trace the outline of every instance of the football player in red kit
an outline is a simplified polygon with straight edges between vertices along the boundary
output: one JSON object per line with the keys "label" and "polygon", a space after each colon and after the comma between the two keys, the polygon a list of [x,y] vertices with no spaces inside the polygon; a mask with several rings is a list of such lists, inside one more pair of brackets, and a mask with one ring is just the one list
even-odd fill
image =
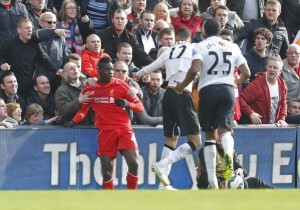
{"label": "football player in red kit", "polygon": [[123,81],[120,80],[113,77],[113,66],[109,57],[104,57],[99,60],[97,67],[100,78],[95,86],[88,85],[83,89],[82,93],[88,93],[90,99],[89,103],[84,103],[71,122],[68,123],[67,127],[70,127],[78,122],[80,122],[89,108],[91,106],[95,112],[95,126],[99,129],[98,138],[98,146],[97,154],[99,155],[101,162],[103,178],[102,189],[114,189],[113,179],[112,179],[114,160],[117,156],[118,151],[123,155],[128,165],[127,182],[127,189],[137,189],[138,179],[138,148],[134,132],[131,125],[129,115],[124,108],[128,107],[135,112],[142,112],[144,109],[142,104],[137,96],[133,97],[127,94],[127,90],[131,87]]}

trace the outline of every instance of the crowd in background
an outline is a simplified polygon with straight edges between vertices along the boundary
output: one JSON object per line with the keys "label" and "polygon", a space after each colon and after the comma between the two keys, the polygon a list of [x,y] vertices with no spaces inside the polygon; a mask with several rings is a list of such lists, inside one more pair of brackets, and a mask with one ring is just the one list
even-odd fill
{"label": "crowd in background", "polygon": [[[248,82],[237,88],[237,124],[277,124],[280,120],[295,124],[300,124],[300,65],[300,39],[297,35],[300,28],[300,4],[298,0],[259,0],[255,1],[231,0],[116,0],[0,0],[0,106],[0,126],[7,128],[28,125],[64,125],[71,121],[83,103],[89,100],[89,95],[81,92],[86,84],[97,83],[99,76],[96,63],[103,57],[108,56],[114,61],[114,77],[123,80],[132,87],[129,94],[136,94],[144,104],[145,111],[141,113],[128,112],[133,124],[156,125],[163,124],[161,100],[167,86],[164,69],[159,69],[135,82],[132,78],[133,74],[154,61],[158,56],[175,43],[175,32],[183,26],[191,31],[191,42],[198,43],[206,38],[201,29],[203,22],[212,18],[218,21],[229,40],[239,45],[251,71],[251,76]],[[90,111],[78,125],[94,125],[94,112]],[[198,99],[196,84],[194,80],[193,98],[196,107]],[[275,66],[269,58],[279,57],[279,62]]]}

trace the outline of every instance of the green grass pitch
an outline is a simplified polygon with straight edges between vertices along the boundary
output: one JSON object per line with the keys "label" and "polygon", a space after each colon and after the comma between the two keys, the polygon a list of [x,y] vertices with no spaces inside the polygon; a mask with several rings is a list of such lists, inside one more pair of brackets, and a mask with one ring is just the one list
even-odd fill
{"label": "green grass pitch", "polygon": [[293,189],[285,190],[274,189],[276,190],[186,190],[172,191],[150,190],[127,191],[127,190],[104,191],[100,190],[76,191],[71,190],[59,191],[0,191],[0,210],[11,210],[13,209],[20,210],[92,210],[165,210],[231,210],[295,210],[300,209],[300,190]]}

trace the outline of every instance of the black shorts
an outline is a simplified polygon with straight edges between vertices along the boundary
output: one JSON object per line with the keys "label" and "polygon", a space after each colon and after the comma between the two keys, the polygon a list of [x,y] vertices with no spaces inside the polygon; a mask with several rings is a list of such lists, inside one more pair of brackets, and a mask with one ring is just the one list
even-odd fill
{"label": "black shorts", "polygon": [[194,106],[192,102],[192,98],[190,93],[186,91],[179,95],[174,90],[169,88],[165,91],[162,103],[163,113],[163,119],[164,135],[167,137],[172,137],[175,135],[187,136],[188,135],[198,135],[200,132],[200,128],[198,118]]}
{"label": "black shorts", "polygon": [[199,106],[199,119],[202,130],[206,132],[208,131],[212,131],[219,126],[223,127],[229,130],[231,130],[233,126],[234,102],[235,100],[234,87],[230,85],[224,84],[218,84],[216,85],[210,85],[205,87],[200,90],[199,95],[200,99]]}

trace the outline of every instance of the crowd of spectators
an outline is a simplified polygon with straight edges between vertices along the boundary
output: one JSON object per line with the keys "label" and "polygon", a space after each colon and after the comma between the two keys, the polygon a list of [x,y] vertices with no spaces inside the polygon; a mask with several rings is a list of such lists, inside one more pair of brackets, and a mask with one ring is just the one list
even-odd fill
{"label": "crowd of spectators", "polygon": [[[287,116],[300,114],[289,110],[288,104],[296,103],[300,96],[300,46],[293,42],[300,28],[299,14],[300,4],[298,0],[260,0],[256,1],[234,0],[107,0],[100,1],[81,0],[0,0],[0,99],[0,126],[7,128],[20,125],[63,125],[71,120],[84,102],[88,101],[89,93],[82,94],[81,92],[86,83],[98,82],[97,62],[103,57],[109,56],[115,64],[115,77],[124,81],[134,88],[132,94],[138,94],[145,107],[145,111],[139,114],[131,113],[132,124],[158,125],[163,123],[161,102],[167,83],[164,67],[135,82],[131,78],[133,74],[157,59],[159,49],[165,50],[174,44],[176,31],[183,26],[190,30],[192,43],[200,42],[206,38],[201,29],[203,23],[208,19],[216,19],[220,24],[222,29],[231,30],[233,41],[239,45],[248,63],[251,73],[250,81],[238,87],[242,118],[238,123],[266,124],[283,122]],[[90,110],[86,117],[80,124],[85,125],[94,125],[94,112]],[[300,124],[300,116],[288,121],[294,124]],[[8,111],[2,110],[5,105]]]}

